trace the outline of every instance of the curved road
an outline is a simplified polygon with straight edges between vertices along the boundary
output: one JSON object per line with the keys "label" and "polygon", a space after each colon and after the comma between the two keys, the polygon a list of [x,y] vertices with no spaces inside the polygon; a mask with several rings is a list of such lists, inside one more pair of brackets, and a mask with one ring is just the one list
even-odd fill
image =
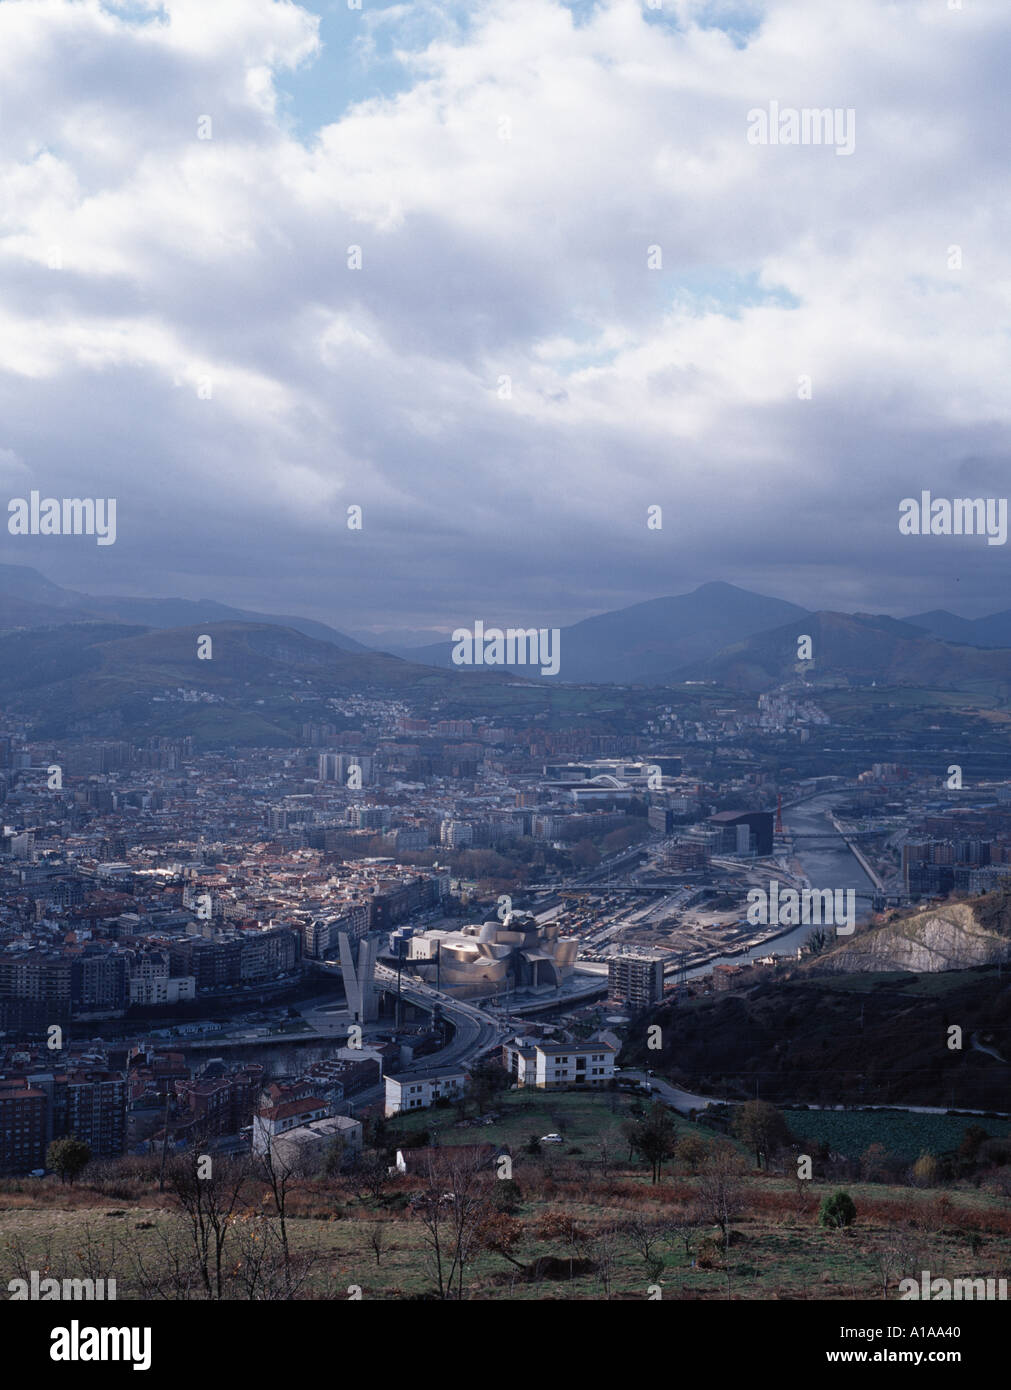
{"label": "curved road", "polygon": [[[406,984],[401,982],[401,997],[430,1012],[437,1004],[454,1028],[453,1038],[443,1049],[405,1067],[396,1068],[396,1075],[408,1075],[464,1066],[498,1047],[508,1037],[514,1034],[517,1029],[492,1017],[474,1005],[448,996],[427,985]],[[350,1103],[354,1111],[382,1100],[385,1094],[385,1085],[377,1085],[352,1097]],[[378,963],[375,968],[376,978],[388,984],[396,984],[396,972]]]}
{"label": "curved road", "polygon": [[[637,1080],[649,1085],[653,1092],[678,1111],[700,1110],[711,1104],[739,1104],[743,1102],[734,1099],[700,1096],[675,1087],[663,1079],[639,1070],[623,1069],[619,1074],[621,1078]],[[846,1111],[875,1110],[892,1110],[910,1113],[946,1115],[949,1107],[886,1105],[853,1106],[845,1105],[815,1105],[802,1101],[802,1107],[812,1110]],[[989,1113],[1005,1114],[1003,1112],[990,1112],[982,1110],[958,1110],[959,1114],[983,1115]],[[791,1109],[793,1104],[781,1101],[776,1103],[778,1109]]]}

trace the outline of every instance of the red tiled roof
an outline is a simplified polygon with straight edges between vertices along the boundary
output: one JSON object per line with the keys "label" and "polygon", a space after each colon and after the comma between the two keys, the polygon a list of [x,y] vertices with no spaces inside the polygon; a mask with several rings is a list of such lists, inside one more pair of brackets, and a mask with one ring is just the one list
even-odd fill
{"label": "red tiled roof", "polygon": [[270,1107],[258,1109],[256,1113],[261,1118],[271,1120],[286,1119],[297,1115],[308,1114],[316,1110],[326,1110],[326,1102],[318,1098],[310,1097],[286,1102]]}

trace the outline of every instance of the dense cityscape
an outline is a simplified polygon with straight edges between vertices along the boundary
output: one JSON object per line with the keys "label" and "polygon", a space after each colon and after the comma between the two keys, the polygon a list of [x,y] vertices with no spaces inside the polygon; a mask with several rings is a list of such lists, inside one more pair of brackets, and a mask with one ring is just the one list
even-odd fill
{"label": "dense cityscape", "polygon": [[[474,1179],[504,1158],[512,1187],[558,1150],[589,1172],[619,1162],[598,1133],[599,1159],[565,1133],[459,1148],[475,1124],[498,1134],[523,1092],[604,1092],[589,1117],[614,1121],[614,1096],[631,1092],[631,1124],[669,1126],[647,1107],[691,1119],[681,1139],[628,1136],[631,1182],[639,1159],[698,1167],[702,1134],[743,1136],[730,1108],[756,1110],[758,1172],[802,1166],[811,1143],[795,1125],[806,1105],[920,1104],[992,1116],[981,1142],[1001,1143],[1007,1066],[992,1028],[971,1030],[971,1046],[991,1069],[949,1080],[871,1069],[856,1088],[846,1073],[756,1072],[740,1047],[718,1063],[698,1007],[826,973],[1001,968],[1007,939],[951,914],[954,904],[1006,900],[1011,866],[1011,780],[992,776],[1002,759],[994,724],[969,699],[896,687],[814,662],[757,694],[707,680],[638,688],[600,712],[601,685],[571,688],[591,706],[561,714],[556,693],[528,682],[496,689],[498,703],[526,702],[528,723],[499,712],[465,717],[462,697],[381,693],[294,697],[314,711],[281,747],[224,744],[220,736],[42,737],[15,698],[0,737],[0,1064],[0,1168],[12,1178],[44,1185],[104,1165],[161,1175],[195,1161],[282,1165],[287,1179],[331,1180],[389,1202],[386,1184],[405,1184],[415,1206],[439,1154],[470,1155]],[[882,1160],[894,1180],[907,1171],[884,1122],[865,1153],[814,1145],[821,1174],[857,1177]],[[211,700],[213,691],[164,689],[149,700],[144,718],[156,725],[173,696]],[[217,697],[221,718],[239,724],[255,693]],[[943,929],[936,941],[894,926],[911,921]],[[704,1269],[687,1234],[691,1271]]]}

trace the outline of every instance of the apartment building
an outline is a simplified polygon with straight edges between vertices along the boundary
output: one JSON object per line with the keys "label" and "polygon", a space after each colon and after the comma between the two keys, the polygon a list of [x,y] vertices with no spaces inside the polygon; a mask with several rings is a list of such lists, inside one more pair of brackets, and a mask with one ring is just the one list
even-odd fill
{"label": "apartment building", "polygon": [[536,1087],[541,1089],[584,1085],[589,1087],[606,1085],[614,1077],[614,1062],[617,1050],[610,1044],[603,1042],[569,1043],[543,1043],[516,1037],[503,1045],[502,1062],[520,1087]]}
{"label": "apartment building", "polygon": [[[176,1088],[177,1104],[180,1110],[188,1115],[187,1127],[201,1137],[218,1137],[236,1134],[247,1124],[259,1098],[262,1081],[262,1067],[255,1063],[241,1071],[216,1077],[206,1077],[189,1081]],[[184,1127],[178,1125],[173,1131],[176,1138],[184,1137]]]}
{"label": "apartment building", "polygon": [[257,1154],[265,1154],[279,1136],[297,1128],[327,1118],[327,1103],[319,1097],[305,1097],[300,1099],[288,1100],[269,1106],[262,1106],[254,1112],[253,1123],[252,1150]]}
{"label": "apartment building", "polygon": [[443,1098],[454,1099],[462,1095],[470,1076],[464,1070],[432,1072],[426,1076],[385,1076],[385,1117],[430,1106],[437,1100]]}
{"label": "apartment building", "polygon": [[53,1137],[72,1135],[88,1144],[94,1157],[118,1157],[124,1153],[126,1142],[127,1080],[122,1072],[76,1070],[56,1079],[53,1101]]}
{"label": "apartment building", "polygon": [[0,1171],[19,1173],[43,1166],[47,1142],[46,1124],[47,1098],[45,1092],[22,1079],[0,1082]]}
{"label": "apartment building", "polygon": [[659,953],[644,952],[621,954],[610,958],[608,962],[608,1001],[637,1012],[663,999],[664,983],[664,955]]}
{"label": "apartment building", "polygon": [[171,1004],[194,999],[196,992],[196,982],[193,976],[174,977],[170,975],[168,954],[161,952],[148,952],[135,957],[130,969],[129,980],[129,1001],[131,1005],[150,1005]]}

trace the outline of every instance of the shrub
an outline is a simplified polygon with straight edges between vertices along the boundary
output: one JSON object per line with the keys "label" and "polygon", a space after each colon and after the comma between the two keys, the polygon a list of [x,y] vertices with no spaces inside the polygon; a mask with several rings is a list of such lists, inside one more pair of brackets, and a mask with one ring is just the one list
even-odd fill
{"label": "shrub", "polygon": [[492,1202],[497,1209],[509,1213],[513,1213],[518,1210],[522,1202],[522,1193],[518,1183],[513,1179],[498,1179],[492,1187]]}
{"label": "shrub", "polygon": [[69,1179],[71,1186],[91,1160],[91,1149],[87,1144],[73,1136],[67,1136],[51,1142],[46,1152],[46,1167],[55,1170],[59,1175],[62,1183]]}
{"label": "shrub", "polygon": [[819,1223],[826,1228],[835,1229],[846,1227],[852,1224],[856,1217],[856,1210],[854,1202],[847,1192],[840,1190],[829,1196],[824,1197],[819,1210]]}
{"label": "shrub", "polygon": [[723,1252],[721,1244],[718,1240],[709,1237],[699,1243],[696,1258],[696,1265],[699,1269],[710,1270],[723,1268]]}
{"label": "shrub", "polygon": [[932,1153],[923,1152],[912,1167],[912,1174],[914,1182],[919,1186],[928,1187],[935,1185],[938,1178],[938,1162]]}

